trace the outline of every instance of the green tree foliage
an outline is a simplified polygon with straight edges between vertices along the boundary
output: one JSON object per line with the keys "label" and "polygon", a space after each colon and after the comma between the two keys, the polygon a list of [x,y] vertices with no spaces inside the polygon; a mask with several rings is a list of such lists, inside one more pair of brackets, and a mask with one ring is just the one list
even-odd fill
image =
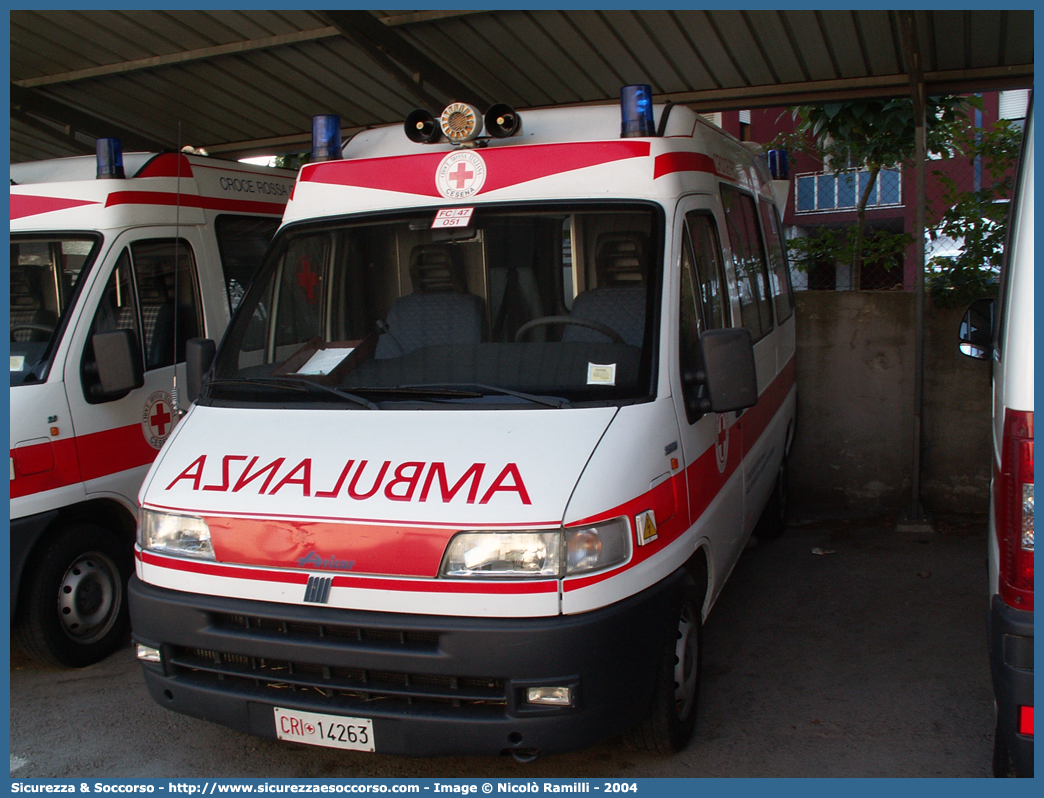
{"label": "green tree foliage", "polygon": [[[861,285],[861,275],[866,256],[866,207],[881,168],[909,164],[914,157],[916,146],[915,133],[917,121],[911,98],[879,100],[863,100],[795,107],[791,112],[795,121],[795,133],[779,138],[778,144],[790,150],[815,153],[834,172],[868,170],[869,178],[857,201],[855,230],[845,259],[852,264],[853,286],[858,289]],[[968,125],[967,111],[978,99],[953,96],[930,97],[926,103],[925,124],[927,145],[930,150],[948,152],[959,131]]]}
{"label": "green tree foliage", "polygon": [[962,306],[977,298],[996,295],[997,281],[1006,239],[1009,204],[1021,139],[1021,129],[1008,120],[1000,120],[987,130],[965,129],[955,142],[955,146],[965,157],[981,159],[985,179],[978,189],[964,189],[946,172],[936,169],[933,174],[943,189],[943,210],[940,223],[928,232],[933,240],[941,236],[962,242],[960,254],[955,257],[943,256],[931,258],[928,264],[927,291],[938,306],[954,307]]}
{"label": "green tree foliage", "polygon": [[914,237],[907,233],[896,233],[872,229],[859,236],[855,225],[838,228],[824,228],[817,231],[814,235],[791,239],[788,243],[788,250],[791,262],[798,269],[809,272],[814,265],[853,262],[857,246],[861,249],[862,264],[869,269],[882,269],[888,272],[897,268],[896,284],[902,284],[901,266],[906,248],[914,242]]}

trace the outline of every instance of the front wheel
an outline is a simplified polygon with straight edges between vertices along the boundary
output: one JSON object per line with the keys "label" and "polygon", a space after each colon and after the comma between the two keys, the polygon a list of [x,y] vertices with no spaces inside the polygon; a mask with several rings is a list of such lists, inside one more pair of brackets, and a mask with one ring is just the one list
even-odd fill
{"label": "front wheel", "polygon": [[651,712],[641,724],[629,733],[628,742],[639,750],[668,754],[680,751],[691,739],[696,723],[701,677],[702,636],[701,596],[692,577],[687,575],[682,596],[675,606],[664,644]]}
{"label": "front wheel", "polygon": [[111,531],[91,523],[78,523],[61,530],[43,552],[34,572],[30,576],[22,601],[24,610],[17,636],[28,655],[41,663],[69,667],[83,667],[103,659],[117,649],[130,630],[126,587],[132,568],[131,547]]}

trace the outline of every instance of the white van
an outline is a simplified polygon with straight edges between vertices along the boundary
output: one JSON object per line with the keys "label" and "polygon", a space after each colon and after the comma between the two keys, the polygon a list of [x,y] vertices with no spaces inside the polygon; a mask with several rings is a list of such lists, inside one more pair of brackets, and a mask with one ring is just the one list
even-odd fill
{"label": "white van", "polygon": [[[133,546],[138,490],[146,471],[179,418],[174,362],[183,363],[184,340],[197,335],[220,336],[274,233],[293,186],[294,173],[191,155],[122,153],[115,139],[100,139],[99,155],[11,165],[10,292],[10,495],[12,616],[28,654],[55,665],[82,666],[106,656],[127,637],[128,619],[125,585],[133,569]],[[105,345],[127,346],[135,353],[127,379],[114,387]]]}
{"label": "white van", "polygon": [[[796,399],[793,297],[768,173],[743,145],[683,106],[652,109],[649,87],[627,87],[622,106],[516,112],[500,104],[482,117],[474,107],[454,102],[440,116],[415,111],[404,127],[361,132],[336,157],[303,167],[276,240],[222,343],[197,399],[142,486],[136,574],[130,589],[134,638],[149,690],[162,706],[240,730],[300,743],[408,755],[509,753],[521,758],[586,746],[629,730],[638,743],[664,752],[682,747],[692,734],[698,699],[702,624],[767,505],[766,533],[779,530]],[[210,346],[199,341],[201,381]]]}
{"label": "white van", "polygon": [[989,648],[997,714],[993,774],[1033,777],[1034,705],[1033,663],[1034,629],[1034,182],[1033,109],[1028,111],[998,300],[978,300],[965,315],[960,334],[962,352],[978,359],[993,359],[993,464],[989,540]]}

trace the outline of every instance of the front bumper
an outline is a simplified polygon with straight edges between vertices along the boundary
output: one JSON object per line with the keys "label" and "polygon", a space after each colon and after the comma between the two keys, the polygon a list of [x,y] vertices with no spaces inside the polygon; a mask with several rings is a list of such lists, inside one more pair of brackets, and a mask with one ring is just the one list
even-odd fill
{"label": "front bumper", "polygon": [[990,661],[997,710],[998,730],[1013,760],[1018,776],[1033,776],[1033,735],[1019,734],[1020,718],[1020,707],[1034,707],[1033,660],[1034,642],[1033,613],[1012,608],[995,595],[992,601],[989,623]]}
{"label": "front bumper", "polygon": [[[277,737],[273,707],[373,719],[377,752],[418,756],[550,752],[581,749],[622,733],[649,712],[670,608],[683,589],[681,570],[640,594],[587,614],[536,619],[466,618],[368,612],[250,601],[192,594],[154,587],[133,576],[130,585],[130,607],[135,641],[162,650],[162,663],[142,663],[147,687],[157,703],[175,711],[262,736]],[[534,706],[524,701],[527,686],[571,685],[575,698],[571,707]]]}

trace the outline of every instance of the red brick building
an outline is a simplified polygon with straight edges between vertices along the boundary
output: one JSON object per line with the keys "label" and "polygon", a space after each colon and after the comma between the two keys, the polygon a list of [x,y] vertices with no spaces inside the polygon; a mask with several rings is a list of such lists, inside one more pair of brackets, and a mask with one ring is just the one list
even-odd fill
{"label": "red brick building", "polygon": [[[801,153],[789,153],[790,187],[783,220],[788,237],[808,235],[823,227],[840,227],[855,224],[855,207],[859,193],[866,185],[867,172],[834,174],[817,158]],[[915,232],[915,170],[911,167],[881,170],[867,207],[868,227],[893,232]],[[715,114],[712,120],[742,140],[762,144],[772,141],[779,133],[793,133],[794,124],[790,109],[773,108]],[[936,170],[944,171],[963,187],[978,188],[988,177],[982,164],[965,158],[933,158],[929,164],[926,191],[928,206],[926,221],[929,228],[937,224],[944,208],[941,198],[941,186],[933,175]],[[983,94],[983,110],[974,112],[973,124],[986,130],[999,118],[1018,120],[1024,118],[1029,94],[1028,89]],[[862,282],[863,289],[913,289],[917,262],[915,244],[907,248],[902,268],[864,270]],[[819,264],[806,271],[794,270],[795,287],[843,290],[852,288],[850,264]],[[926,257],[960,250],[960,241],[937,240],[927,242]]]}

